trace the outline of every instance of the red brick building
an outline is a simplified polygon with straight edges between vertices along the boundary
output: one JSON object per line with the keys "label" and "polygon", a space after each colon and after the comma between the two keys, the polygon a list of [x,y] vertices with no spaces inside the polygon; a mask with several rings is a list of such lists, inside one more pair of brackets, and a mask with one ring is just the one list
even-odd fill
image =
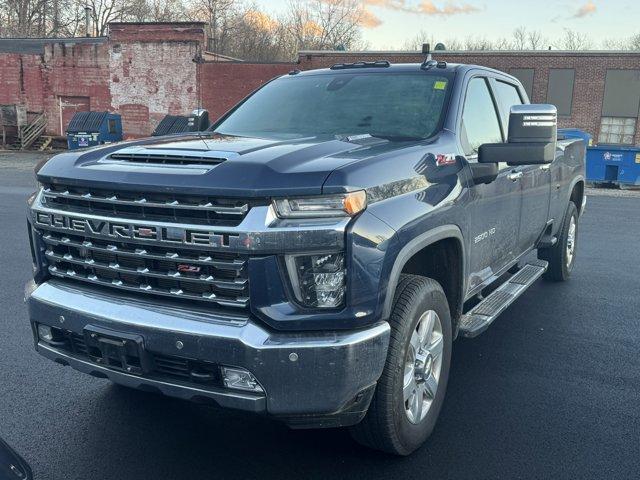
{"label": "red brick building", "polygon": [[[422,55],[416,52],[300,52],[297,63],[256,63],[244,62],[205,51],[206,40],[203,23],[111,23],[107,37],[62,39],[0,39],[0,104],[24,104],[30,112],[46,112],[49,134],[63,134],[69,119],[78,110],[107,110],[122,114],[124,132],[127,137],[149,135],[165,114],[186,114],[200,104],[210,111],[211,118],[216,119],[246,95],[270,79],[294,69],[302,70],[326,67],[336,63],[385,59],[395,63],[423,61]],[[534,52],[437,52],[433,57],[450,62],[479,64],[503,70],[521,79],[532,101],[538,103],[553,103],[558,106],[561,126],[582,128],[604,143],[640,144],[640,52],[578,52],[538,51]]]}
{"label": "red brick building", "polygon": [[24,104],[30,112],[44,112],[47,117],[47,133],[63,135],[69,121],[75,112],[85,110],[110,111],[122,114],[124,131],[127,136],[147,136],[167,113],[180,114],[191,111],[197,104],[197,64],[192,61],[205,41],[204,23],[179,23],[127,24],[111,23],[108,37],[93,38],[41,39],[0,39],[0,104]]}

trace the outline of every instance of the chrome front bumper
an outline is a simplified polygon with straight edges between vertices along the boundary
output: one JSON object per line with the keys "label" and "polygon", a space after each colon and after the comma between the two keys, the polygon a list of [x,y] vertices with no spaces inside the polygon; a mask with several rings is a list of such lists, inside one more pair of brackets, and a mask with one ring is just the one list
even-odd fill
{"label": "chrome front bumper", "polygon": [[[40,285],[30,282],[26,288],[25,296],[34,330],[37,351],[46,357],[80,371],[131,387],[157,391],[171,396],[193,400],[210,400],[223,407],[235,408],[272,415],[283,419],[293,426],[335,426],[356,423],[365,413],[376,383],[384,367],[389,339],[389,324],[383,322],[362,330],[350,331],[287,333],[270,331],[249,319],[222,319],[205,313],[149,303],[54,281],[49,281]],[[44,324],[82,335],[87,326],[106,329],[143,338],[145,351],[247,369],[257,378],[264,390],[263,394],[206,386],[178,381],[152,379],[115,370],[63,351],[37,339],[35,324]]]}

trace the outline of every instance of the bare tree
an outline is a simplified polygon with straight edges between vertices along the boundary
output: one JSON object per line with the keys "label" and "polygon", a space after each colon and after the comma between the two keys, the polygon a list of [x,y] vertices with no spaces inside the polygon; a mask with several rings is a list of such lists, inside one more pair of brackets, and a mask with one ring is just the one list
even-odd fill
{"label": "bare tree", "polygon": [[[429,43],[433,49],[436,43],[432,33],[425,30],[421,30],[416,34],[409,38],[404,41],[400,50],[409,51],[421,50],[423,44]],[[449,48],[449,44],[445,44],[446,47]]]}
{"label": "bare tree", "polygon": [[361,39],[361,29],[360,24],[363,18],[363,6],[359,0],[312,0],[308,1],[300,0],[292,0],[289,6],[289,14],[282,20],[289,37],[290,48],[294,51],[308,49],[334,49],[338,48],[349,49],[357,48]]}
{"label": "bare tree", "polygon": [[229,49],[228,45],[234,33],[237,21],[241,16],[240,6],[238,0],[194,0],[189,8],[187,13],[190,18],[207,22],[207,32],[209,40],[209,49],[218,53],[226,53]]}
{"label": "bare tree", "polygon": [[587,35],[565,27],[563,37],[556,42],[557,48],[563,50],[587,50],[592,47],[592,43]]}
{"label": "bare tree", "polygon": [[129,16],[132,20],[140,22],[150,21],[153,22],[161,22],[182,21],[188,19],[187,10],[187,6],[183,0],[134,0],[131,4]]}
{"label": "bare tree", "polygon": [[621,39],[605,39],[602,45],[604,49],[609,50],[625,50],[636,51],[640,50],[640,33],[636,33],[630,37]]}
{"label": "bare tree", "polygon": [[535,30],[537,31],[529,31],[527,35],[528,46],[530,50],[535,50],[544,49],[548,42],[547,38],[543,36],[542,32]]}
{"label": "bare tree", "polygon": [[522,26],[515,29],[513,33],[513,49],[518,50],[525,50],[527,47],[527,43],[528,33],[526,27]]}

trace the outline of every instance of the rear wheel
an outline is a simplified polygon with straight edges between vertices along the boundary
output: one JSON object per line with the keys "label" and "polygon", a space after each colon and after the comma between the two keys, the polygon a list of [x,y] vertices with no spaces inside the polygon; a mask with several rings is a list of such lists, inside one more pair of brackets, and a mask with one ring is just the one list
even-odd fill
{"label": "rear wheel", "polygon": [[565,281],[569,279],[575,264],[577,250],[578,230],[578,213],[576,205],[572,202],[569,202],[559,234],[558,241],[553,247],[538,250],[538,257],[549,262],[548,270],[544,273],[544,278],[554,281]]}
{"label": "rear wheel", "polygon": [[397,288],[390,320],[391,332],[390,342],[386,364],[367,414],[361,423],[351,428],[352,436],[363,445],[397,455],[407,455],[423,444],[433,430],[444,399],[450,366],[452,335],[451,319],[447,300],[441,286],[433,279],[412,275],[402,275]]}

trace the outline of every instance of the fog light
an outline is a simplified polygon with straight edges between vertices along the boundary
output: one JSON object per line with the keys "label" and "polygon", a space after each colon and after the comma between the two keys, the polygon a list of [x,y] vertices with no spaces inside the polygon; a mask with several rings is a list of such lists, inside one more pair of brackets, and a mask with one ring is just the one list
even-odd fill
{"label": "fog light", "polygon": [[294,293],[298,301],[307,307],[328,308],[336,308],[341,306],[344,301],[346,279],[343,254],[325,254],[305,256],[289,256],[285,259]]}
{"label": "fog light", "polygon": [[54,337],[53,338],[53,333],[51,327],[42,324],[38,324],[37,331],[38,329],[38,335],[40,339],[46,342],[52,342]]}
{"label": "fog light", "polygon": [[244,369],[223,366],[221,369],[224,386],[228,388],[256,392],[262,392],[264,391],[256,379],[251,373]]}

